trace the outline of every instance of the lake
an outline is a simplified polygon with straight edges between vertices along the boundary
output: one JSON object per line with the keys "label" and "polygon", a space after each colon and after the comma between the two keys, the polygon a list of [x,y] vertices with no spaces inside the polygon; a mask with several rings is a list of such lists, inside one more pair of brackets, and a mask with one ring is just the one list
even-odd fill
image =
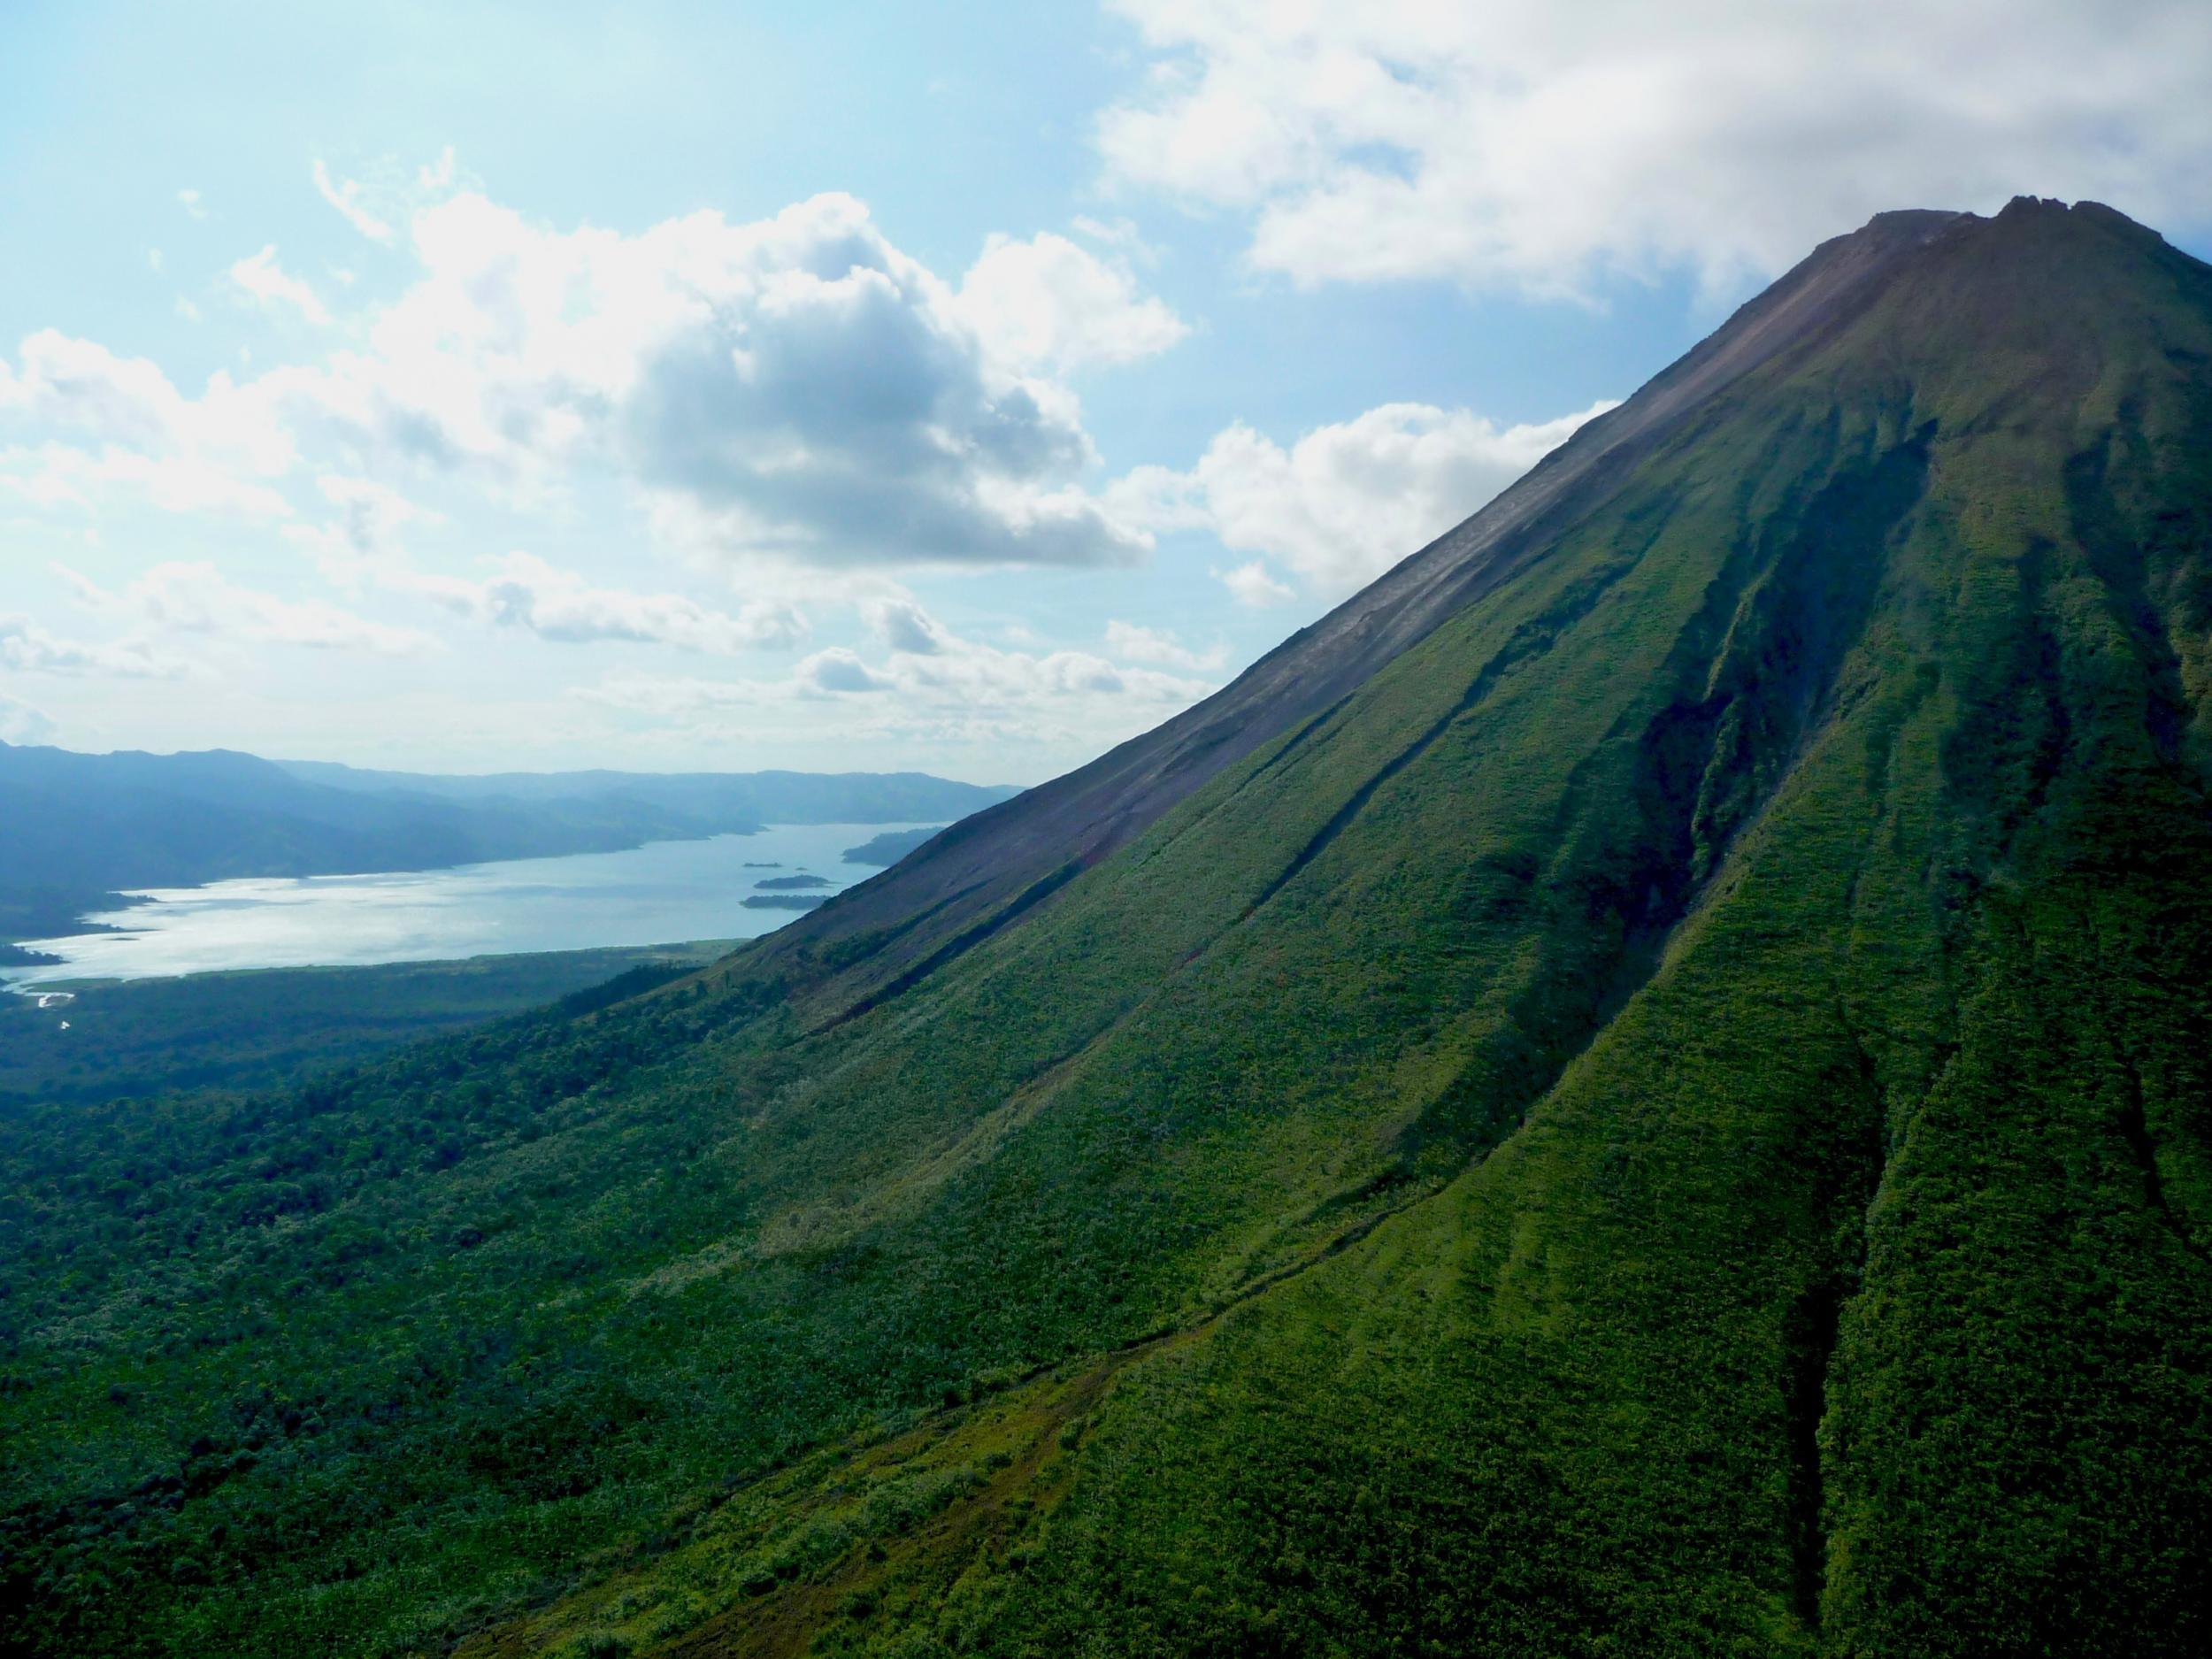
{"label": "lake", "polygon": [[757,936],[795,919],[795,910],[748,908],[745,898],[794,897],[792,887],[763,889],[757,884],[812,875],[828,885],[805,887],[798,896],[826,895],[877,872],[875,867],[843,863],[841,854],[881,833],[922,825],[776,826],[750,835],[655,843],[626,851],[503,862],[431,872],[225,881],[202,887],[149,891],[142,904],[85,918],[125,931],[25,942],[27,948],[62,958],[58,964],[0,970],[0,981],[13,989],[74,979],[132,979],[241,969],[367,964]]}

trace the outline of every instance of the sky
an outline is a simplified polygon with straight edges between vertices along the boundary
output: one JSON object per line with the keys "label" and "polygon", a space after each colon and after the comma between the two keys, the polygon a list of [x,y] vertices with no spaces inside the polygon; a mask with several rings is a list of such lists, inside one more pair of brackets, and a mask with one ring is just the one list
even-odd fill
{"label": "sky", "polygon": [[0,740],[91,749],[212,748],[418,770],[922,770],[982,782],[1039,782],[1170,717],[1486,501],[1590,416],[1627,396],[1818,242],[1898,206],[1994,211],[2016,193],[2107,201],[2204,257],[2212,243],[2212,8],[2197,0],[1460,4],[1109,0],[1103,4],[8,4],[0,18]]}

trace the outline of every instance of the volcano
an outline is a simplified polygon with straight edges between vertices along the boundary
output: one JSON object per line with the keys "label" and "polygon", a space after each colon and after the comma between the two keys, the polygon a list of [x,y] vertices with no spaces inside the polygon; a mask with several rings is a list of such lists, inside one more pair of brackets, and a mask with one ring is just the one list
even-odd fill
{"label": "volcano", "polygon": [[1998,214],[1893,212],[1821,247],[1689,355],[1480,511],[1192,710],[1086,767],[957,824],[896,865],[701,974],[609,1007],[541,1016],[216,1111],[127,1107],[9,1125],[7,1191],[50,1194],[4,1230],[0,1627],[19,1653],[2194,1655],[2212,1642],[2212,270],[2108,208],[2022,198]]}

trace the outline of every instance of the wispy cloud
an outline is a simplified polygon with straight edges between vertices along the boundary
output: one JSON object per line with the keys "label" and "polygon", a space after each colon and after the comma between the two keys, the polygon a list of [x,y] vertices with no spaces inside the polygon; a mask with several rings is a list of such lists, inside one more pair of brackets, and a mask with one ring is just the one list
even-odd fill
{"label": "wispy cloud", "polygon": [[330,315],[311,286],[303,280],[287,273],[276,263],[276,248],[271,243],[254,255],[234,263],[228,273],[234,284],[265,305],[280,305],[294,309],[310,323],[324,326],[331,321]]}
{"label": "wispy cloud", "polygon": [[321,600],[289,599],[234,583],[207,561],[168,561],[152,567],[119,589],[109,592],[74,572],[63,571],[81,602],[96,611],[134,620],[152,629],[261,645],[284,645],[315,650],[348,651],[386,657],[415,657],[440,648],[435,638],[419,630],[384,625]]}
{"label": "wispy cloud", "polygon": [[1109,620],[1105,629],[1107,649],[1125,661],[1197,672],[1217,672],[1228,659],[1228,647],[1218,643],[1201,652],[1187,647],[1174,633],[1117,620]]}
{"label": "wispy cloud", "polygon": [[285,518],[292,509],[276,490],[239,477],[225,467],[189,456],[150,454],[113,445],[95,450],[53,443],[38,446],[0,449],[0,490],[44,508],[65,507],[96,512],[104,504],[122,497],[179,514],[213,514],[263,521]]}
{"label": "wispy cloud", "polygon": [[806,635],[809,624],[794,605],[776,602],[750,603],[733,613],[718,611],[677,594],[645,594],[594,586],[575,572],[561,570],[526,552],[512,552],[497,561],[495,573],[480,580],[415,573],[393,575],[389,582],[426,595],[454,611],[486,624],[525,631],[549,641],[569,644],[618,642],[652,644],[703,655],[733,655],[761,649],[791,648]]}
{"label": "wispy cloud", "polygon": [[334,180],[326,163],[319,157],[312,164],[311,175],[317,192],[361,234],[378,243],[390,243],[395,234],[393,227],[367,210],[361,203],[362,188],[357,180]]}
{"label": "wispy cloud", "polygon": [[20,614],[0,614],[0,664],[15,671],[58,676],[133,679],[175,679],[190,671],[186,662],[165,656],[142,640],[108,642],[84,641],[54,635]]}

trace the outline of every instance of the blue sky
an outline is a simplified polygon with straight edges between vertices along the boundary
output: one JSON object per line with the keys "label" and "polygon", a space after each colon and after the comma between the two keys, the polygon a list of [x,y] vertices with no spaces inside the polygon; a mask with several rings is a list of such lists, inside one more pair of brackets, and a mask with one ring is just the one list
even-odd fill
{"label": "blue sky", "polygon": [[2212,23],[2200,5],[1865,6],[1277,4],[1132,0],[1108,6],[543,6],[16,5],[0,25],[0,208],[14,233],[0,282],[0,737],[90,749],[215,747],[445,771],[529,766],[914,768],[1034,782],[1167,717],[1502,487],[1590,411],[1632,390],[1812,244],[1892,205],[1994,208],[2016,190],[2108,200],[2202,254],[2212,223]]}

